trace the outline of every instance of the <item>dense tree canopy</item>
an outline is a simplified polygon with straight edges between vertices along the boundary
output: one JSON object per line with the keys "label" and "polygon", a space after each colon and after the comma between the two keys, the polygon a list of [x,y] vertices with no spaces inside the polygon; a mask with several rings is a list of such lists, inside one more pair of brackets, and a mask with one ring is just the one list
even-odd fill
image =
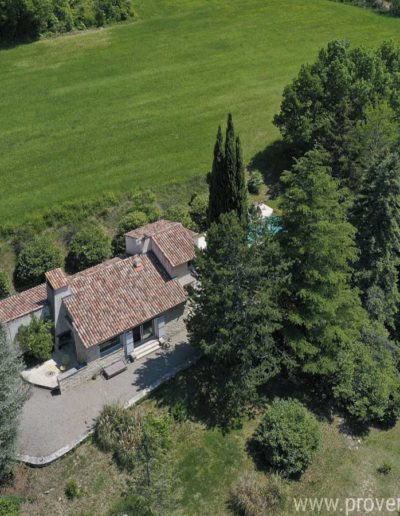
{"label": "dense tree canopy", "polygon": [[66,266],[70,271],[75,272],[94,266],[102,262],[111,256],[111,241],[107,234],[99,227],[91,225],[82,229],[75,234],[70,243],[68,255],[66,261]]}
{"label": "dense tree canopy", "polygon": [[367,109],[386,101],[398,112],[400,84],[398,80],[398,74],[400,70],[400,49],[387,42],[375,51],[359,48],[351,49],[349,43],[334,41],[320,51],[316,62],[310,65],[303,65],[298,75],[290,85],[285,88],[280,112],[275,118],[275,123],[281,131],[285,140],[291,144],[296,155],[300,156],[318,144],[324,147],[329,154],[334,174],[344,180],[345,184],[353,187],[351,175],[352,160],[349,136],[357,122],[365,119]]}
{"label": "dense tree canopy", "polygon": [[283,330],[284,342],[294,359],[296,365],[300,365],[304,371],[320,374],[330,374],[336,369],[338,351],[359,339],[360,327],[367,317],[361,307],[358,293],[350,285],[352,266],[357,257],[357,253],[354,241],[355,229],[346,219],[346,209],[340,201],[340,192],[336,180],[332,178],[330,168],[326,166],[327,154],[319,150],[312,150],[299,159],[291,171],[282,176],[286,189],[282,202],[282,230],[280,234],[281,245],[289,268],[289,276],[281,298],[281,305],[283,313]]}
{"label": "dense tree canopy", "polygon": [[195,262],[196,274],[199,284],[191,293],[191,311],[188,321],[188,329],[191,343],[201,349],[210,362],[208,388],[210,401],[217,416],[222,424],[234,422],[241,416],[248,404],[255,401],[257,387],[280,371],[280,354],[275,345],[274,332],[279,326],[279,316],[275,297],[279,274],[277,264],[279,255],[276,243],[267,236],[262,245],[248,246],[246,234],[234,212],[220,216],[220,224],[213,224],[207,232],[207,248],[203,251],[198,251]]}
{"label": "dense tree canopy", "polygon": [[5,298],[11,294],[12,289],[10,280],[8,276],[5,272],[0,269],[0,300]]}
{"label": "dense tree canopy", "polygon": [[45,281],[45,273],[50,270],[57,268],[62,267],[64,260],[61,250],[47,236],[39,236],[28,242],[22,249],[17,258],[15,273],[15,282],[18,287],[27,288],[35,286]]}

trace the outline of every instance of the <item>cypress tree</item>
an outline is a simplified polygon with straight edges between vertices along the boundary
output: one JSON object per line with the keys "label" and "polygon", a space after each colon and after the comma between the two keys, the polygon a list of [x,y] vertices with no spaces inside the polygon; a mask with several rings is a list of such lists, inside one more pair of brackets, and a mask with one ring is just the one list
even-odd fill
{"label": "cypress tree", "polygon": [[225,165],[222,130],[219,125],[214,149],[214,156],[212,170],[208,177],[209,187],[208,225],[218,220],[220,215],[225,211],[224,182],[224,169]]}
{"label": "cypress tree", "polygon": [[17,357],[14,349],[8,340],[4,329],[0,322],[0,482],[6,478],[12,471],[13,463],[15,459],[17,436],[18,432],[19,416],[26,398],[26,387],[20,377],[20,373],[22,369],[22,365],[20,361]]}
{"label": "cypress tree", "polygon": [[246,224],[248,217],[247,190],[244,169],[243,159],[240,139],[239,135],[236,139],[236,185],[237,189],[236,206],[236,211],[240,220],[245,224]]}
{"label": "cypress tree", "polygon": [[240,139],[235,137],[232,115],[228,114],[225,144],[224,146],[221,128],[219,126],[216,142],[214,149],[214,157],[212,169],[208,179],[209,185],[209,196],[208,223],[211,224],[218,221],[221,214],[234,211],[242,222],[246,224],[247,218],[247,193]]}
{"label": "cypress tree", "polygon": [[390,330],[394,328],[400,300],[397,278],[400,256],[400,160],[398,154],[386,152],[386,156],[380,155],[367,169],[359,197],[357,198],[353,217],[358,229],[357,242],[360,252],[356,277],[359,286],[362,292],[362,298],[371,318],[385,324]]}
{"label": "cypress tree", "polygon": [[292,172],[285,172],[283,178],[286,188],[282,204],[283,215],[282,219],[283,229],[280,234],[282,249],[288,265],[288,280],[281,298],[281,307],[284,314],[283,339],[288,355],[306,372],[325,375],[334,373],[337,366],[337,356],[340,349],[346,348],[359,339],[361,326],[368,322],[357,292],[350,284],[353,264],[357,256],[355,241],[355,229],[347,220],[346,209],[340,201],[341,192],[332,176],[330,167],[325,166],[327,154],[319,150],[311,150],[295,163]]}

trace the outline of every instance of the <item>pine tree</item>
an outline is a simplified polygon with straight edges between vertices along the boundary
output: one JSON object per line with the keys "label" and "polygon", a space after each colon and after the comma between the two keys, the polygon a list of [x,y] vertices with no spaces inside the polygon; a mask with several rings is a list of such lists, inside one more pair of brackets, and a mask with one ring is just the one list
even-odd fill
{"label": "pine tree", "polygon": [[363,301],[372,319],[382,322],[390,329],[394,328],[400,300],[397,278],[397,272],[400,262],[400,160],[398,154],[386,153],[386,157],[381,154],[367,169],[362,188],[354,209],[353,217],[358,230],[357,237],[357,242],[360,252],[358,264],[357,280],[362,293]]}
{"label": "pine tree", "polygon": [[22,368],[21,364],[12,346],[8,341],[5,331],[0,323],[0,481],[4,480],[12,471],[13,463],[15,459],[19,416],[26,398],[26,389],[20,377],[20,372]]}
{"label": "pine tree", "polygon": [[214,157],[212,170],[208,177],[209,187],[209,198],[208,223],[211,224],[218,221],[221,214],[235,211],[241,221],[245,224],[247,221],[247,193],[240,139],[235,137],[232,115],[229,113],[226,132],[225,145],[224,145],[221,128],[219,126],[216,142],[214,149]]}
{"label": "pine tree", "polygon": [[191,293],[191,311],[187,324],[191,343],[201,349],[208,360],[207,379],[201,388],[208,387],[207,400],[210,404],[211,411],[222,425],[238,422],[248,406],[256,399],[257,387],[279,372],[279,353],[275,346],[274,333],[279,324],[279,314],[276,301],[276,292],[277,274],[272,257],[277,255],[276,242],[270,241],[249,247],[246,232],[235,213],[221,215],[219,224],[213,224],[207,234],[207,248],[203,251],[198,251],[195,262],[195,274],[199,284]]}
{"label": "pine tree", "polygon": [[326,154],[319,150],[312,150],[296,162],[291,172],[286,172],[283,177],[286,188],[282,204],[283,215],[282,219],[283,229],[280,234],[281,245],[288,264],[289,279],[281,299],[281,306],[284,313],[283,336],[285,346],[292,358],[304,371],[319,374],[330,374],[335,371],[338,351],[358,340],[362,324],[366,323],[366,315],[362,309],[357,290],[351,289],[350,282],[353,262],[357,259],[357,252],[354,241],[355,229],[347,220],[345,207],[340,203],[340,193],[335,179],[332,178],[330,168],[325,165],[327,158]]}

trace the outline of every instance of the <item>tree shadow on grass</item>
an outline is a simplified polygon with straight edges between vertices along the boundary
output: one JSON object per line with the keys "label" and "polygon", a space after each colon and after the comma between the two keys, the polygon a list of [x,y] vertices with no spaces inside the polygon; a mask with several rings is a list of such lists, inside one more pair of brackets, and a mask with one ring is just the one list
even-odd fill
{"label": "tree shadow on grass", "polygon": [[284,170],[290,169],[293,163],[293,150],[284,140],[280,139],[266,146],[265,148],[254,155],[249,164],[248,168],[250,172],[254,171],[258,171],[262,173],[265,182],[269,188],[269,192],[272,198],[279,196],[282,192],[282,186],[280,180],[281,175]]}

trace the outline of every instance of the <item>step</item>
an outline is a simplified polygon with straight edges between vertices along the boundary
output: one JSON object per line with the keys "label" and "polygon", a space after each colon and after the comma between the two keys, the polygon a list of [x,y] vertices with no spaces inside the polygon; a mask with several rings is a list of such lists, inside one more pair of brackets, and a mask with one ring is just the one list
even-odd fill
{"label": "step", "polygon": [[134,351],[135,360],[139,360],[152,353],[159,349],[160,349],[160,345],[158,341],[152,341],[148,343],[141,346]]}

